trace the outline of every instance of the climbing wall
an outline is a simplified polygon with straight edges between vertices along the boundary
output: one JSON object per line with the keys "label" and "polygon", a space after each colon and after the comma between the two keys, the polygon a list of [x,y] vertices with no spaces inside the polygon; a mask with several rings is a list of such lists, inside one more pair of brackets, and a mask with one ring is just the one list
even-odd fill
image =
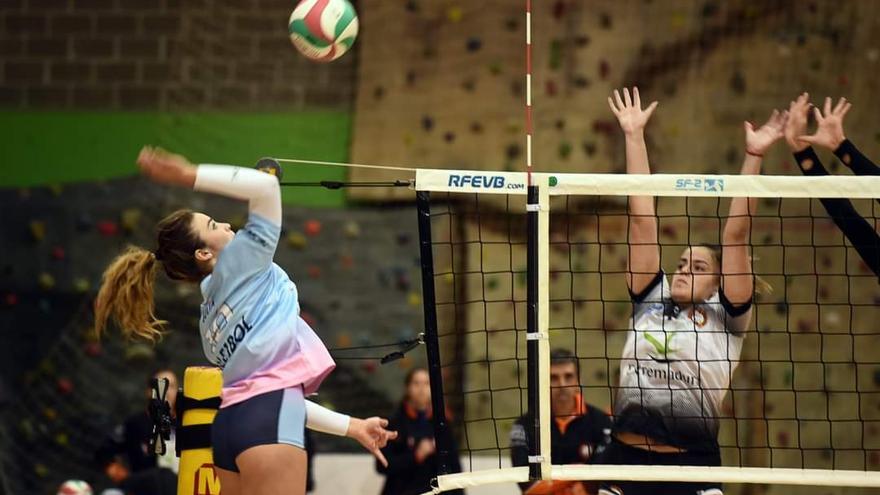
{"label": "climbing wall", "polygon": [[[170,334],[156,346],[123,340],[114,332],[99,343],[92,335],[93,316],[91,306],[104,268],[128,243],[154,249],[154,226],[160,217],[178,208],[189,207],[231,222],[238,229],[245,220],[246,205],[224,198],[165,188],[138,178],[60,187],[0,191],[0,207],[7,213],[0,234],[0,327],[5,344],[0,351],[0,471],[10,493],[52,493],[63,480],[78,476],[100,489],[110,483],[93,464],[92,456],[101,443],[126,416],[144,408],[144,378],[158,366],[170,366],[180,374],[186,366],[206,365],[198,335],[198,306],[202,299],[196,285],[173,284],[160,275],[156,296],[158,316],[169,321]],[[390,414],[400,397],[404,375],[415,365],[424,365],[424,348],[418,347],[401,359],[382,365],[379,358],[400,348],[395,343],[416,338],[423,325],[415,211],[413,207],[345,209],[287,207],[275,261],[286,270],[298,286],[302,317],[311,323],[339,365],[315,398],[318,402],[364,417]],[[321,435],[316,440],[320,449],[350,451],[360,448],[354,443]]]}
{"label": "climbing wall", "polygon": [[[648,133],[654,171],[737,173],[742,156],[742,121],[763,121],[773,108],[785,107],[800,91],[809,90],[815,99],[845,94],[856,105],[848,117],[847,132],[870,155],[880,150],[872,108],[879,104],[876,78],[871,76],[880,60],[878,3],[868,2],[811,1],[794,4],[786,1],[594,0],[550,0],[533,2],[533,98],[535,125],[534,160],[536,171],[600,172],[623,171],[623,142],[605,99],[615,87],[640,85],[644,99],[661,101]],[[363,28],[358,47],[360,58],[351,161],[358,163],[485,170],[524,170],[524,1],[489,0],[478,2],[408,0],[404,2],[364,1],[358,7]],[[795,174],[782,145],[768,155],[766,174]],[[359,169],[350,174],[356,180],[399,178],[402,173]],[[352,190],[354,197],[384,199],[387,195],[368,190]],[[408,200],[406,191],[397,191],[395,197]]]}

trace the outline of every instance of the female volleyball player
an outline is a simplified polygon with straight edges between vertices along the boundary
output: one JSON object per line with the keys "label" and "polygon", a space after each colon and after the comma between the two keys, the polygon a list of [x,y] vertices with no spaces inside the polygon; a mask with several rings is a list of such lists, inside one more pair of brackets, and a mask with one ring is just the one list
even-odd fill
{"label": "female volleyball player", "polygon": [[237,233],[208,215],[187,210],[175,212],[158,223],[158,247],[154,253],[134,246],[116,258],[106,271],[96,302],[96,329],[100,335],[109,317],[113,319],[127,336],[154,340],[160,335],[163,322],[154,316],[153,291],[155,273],[159,265],[172,280],[199,284],[204,298],[201,307],[200,330],[204,351],[209,360],[223,369],[222,403],[214,421],[212,431],[213,460],[226,495],[304,493],[306,476],[306,454],[303,448],[304,427],[355,438],[384,462],[380,450],[395,434],[384,429],[388,421],[378,418],[358,419],[335,413],[304,399],[335,366],[324,345],[299,314],[297,286],[273,260],[281,228],[281,191],[276,177],[252,169],[212,165],[192,166],[184,157],[145,146],[136,161],[144,174],[158,183],[178,185],[249,201],[249,217],[246,226]]}
{"label": "female volleyball player", "polygon": [[[720,451],[717,440],[721,407],[738,360],[750,319],[754,281],[749,253],[750,214],[756,208],[755,199],[733,197],[720,249],[703,245],[692,245],[683,250],[670,281],[661,269],[654,201],[652,196],[629,197],[629,243],[627,281],[634,307],[630,330],[620,361],[620,384],[613,407],[614,424],[612,441],[594,462],[604,464],[675,465],[720,466]],[[634,87],[632,96],[626,88],[608,101],[625,135],[627,174],[651,174],[643,130],[658,105],[654,101],[643,111],[638,90]],[[786,116],[774,111],[767,123],[758,129],[745,122],[745,157],[741,174],[759,174],[763,153],[781,137]],[[603,482],[602,493],[685,495],[720,493],[720,485],[710,483]]]}
{"label": "female volleyball player", "polygon": [[[806,176],[823,176],[829,174],[810,145],[815,144],[829,149],[858,175],[880,175],[880,168],[874,164],[857,149],[845,136],[843,128],[843,120],[852,105],[842,97],[832,109],[832,100],[827,97],[824,103],[824,114],[817,108],[813,108],[818,125],[817,131],[812,135],[806,135],[808,113],[810,106],[809,93],[804,93],[790,103],[789,118],[785,127],[785,138],[793,153],[799,167]],[[860,215],[848,199],[836,198],[825,198],[820,200],[833,221],[844,234],[867,265],[880,278],[880,236],[871,224]]]}

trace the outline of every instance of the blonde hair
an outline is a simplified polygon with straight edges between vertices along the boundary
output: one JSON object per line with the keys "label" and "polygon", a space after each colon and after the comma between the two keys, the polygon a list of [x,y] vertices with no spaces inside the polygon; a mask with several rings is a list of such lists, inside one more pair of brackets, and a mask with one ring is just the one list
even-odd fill
{"label": "blonde hair", "polygon": [[95,333],[99,337],[104,333],[108,319],[112,319],[124,336],[131,339],[138,337],[156,343],[163,335],[163,327],[167,322],[158,319],[155,315],[153,292],[157,267],[157,260],[151,252],[137,246],[129,246],[124,252],[115,258],[104,272],[101,288],[95,301]]}
{"label": "blonde hair", "polygon": [[156,318],[154,304],[154,287],[157,268],[161,264],[167,276],[172,280],[197,284],[205,275],[195,258],[195,251],[205,246],[192,227],[193,211],[184,209],[176,211],[162,219],[157,226],[157,251],[153,253],[140,247],[130,246],[121,254],[115,258],[104,272],[102,285],[95,302],[95,333],[99,338],[106,328],[108,319],[112,319],[127,338],[140,338],[156,343],[163,335],[163,327],[167,322]]}
{"label": "blonde hair", "polygon": [[[757,274],[753,274],[754,293],[757,295],[770,295],[773,291],[772,285]],[[714,244],[697,244],[693,247],[704,247],[710,250],[716,263],[720,266],[722,253],[722,247]]]}

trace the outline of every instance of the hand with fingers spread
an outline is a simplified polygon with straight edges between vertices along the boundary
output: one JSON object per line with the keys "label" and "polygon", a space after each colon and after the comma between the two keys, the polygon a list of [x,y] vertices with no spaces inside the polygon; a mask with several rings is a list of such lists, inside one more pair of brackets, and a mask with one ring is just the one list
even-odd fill
{"label": "hand with fingers spread", "polygon": [[809,94],[804,92],[795,100],[790,102],[788,114],[788,118],[785,124],[784,131],[785,139],[792,151],[796,153],[805,150],[810,144],[800,139],[806,132],[807,128],[808,112],[810,107]]}
{"label": "hand with fingers spread", "polygon": [[614,90],[613,97],[608,97],[608,102],[611,109],[617,118],[622,129],[626,135],[630,135],[641,133],[658,105],[657,101],[652,102],[646,109],[642,110],[640,96],[638,88],[634,86],[631,97],[628,87],[623,89],[623,96],[622,100],[619,90]]}
{"label": "hand with fingers spread", "polygon": [[160,148],[148,146],[144,146],[141,150],[136,162],[144,175],[154,181],[162,184],[177,185],[188,187],[193,187],[196,175],[196,168],[183,156],[171,153]]}
{"label": "hand with fingers spread", "polygon": [[836,150],[846,139],[843,128],[843,119],[852,106],[845,98],[841,97],[832,110],[832,98],[826,97],[824,104],[824,110],[820,111],[818,108],[814,107],[814,113],[818,126],[816,132],[811,135],[801,135],[797,137],[800,141],[814,145],[825,147],[831,150]]}
{"label": "hand with fingers spread", "polygon": [[753,156],[762,157],[766,151],[776,141],[783,137],[786,123],[789,117],[789,111],[778,112],[775,108],[766,123],[756,130],[751,122],[744,122],[744,126],[746,139],[746,153]]}
{"label": "hand with fingers spread", "polygon": [[351,417],[347,436],[357,440],[364,448],[370,452],[387,468],[388,462],[380,449],[386,446],[389,440],[393,440],[397,438],[397,432],[385,430],[389,423],[387,419],[376,417],[371,417],[366,419],[362,419]]}

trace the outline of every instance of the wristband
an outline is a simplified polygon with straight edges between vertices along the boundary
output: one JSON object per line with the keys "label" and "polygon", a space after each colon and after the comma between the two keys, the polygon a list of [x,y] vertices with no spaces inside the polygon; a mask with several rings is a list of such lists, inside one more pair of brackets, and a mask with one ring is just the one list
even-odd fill
{"label": "wristband", "polygon": [[347,436],[350,421],[350,416],[335,412],[321,406],[311,401],[306,400],[306,427],[312,430],[323,432],[338,436]]}

